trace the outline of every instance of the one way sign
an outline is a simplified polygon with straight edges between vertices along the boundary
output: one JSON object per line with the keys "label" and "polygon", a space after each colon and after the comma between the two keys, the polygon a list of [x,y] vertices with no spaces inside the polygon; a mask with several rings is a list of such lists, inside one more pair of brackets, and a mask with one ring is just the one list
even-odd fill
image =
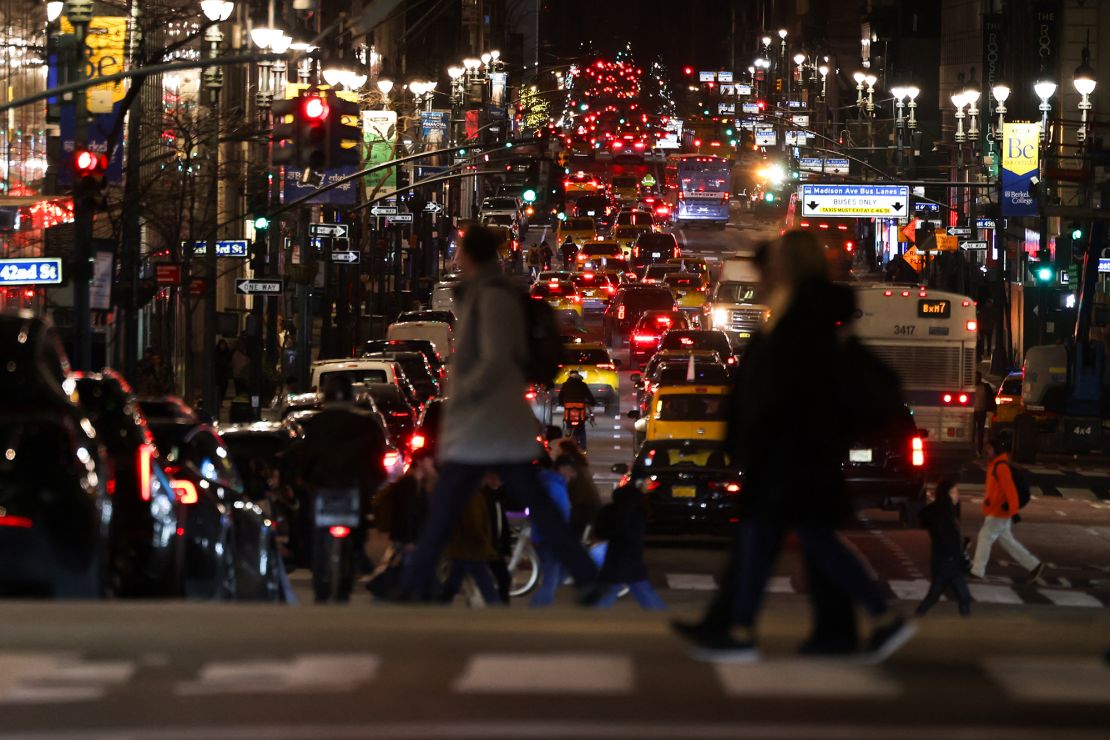
{"label": "one way sign", "polygon": [[283,280],[276,278],[253,278],[243,279],[236,279],[236,292],[245,295],[279,295],[283,293]]}
{"label": "one way sign", "polygon": [[349,224],[314,223],[309,225],[309,236],[314,237],[348,238],[349,234]]}
{"label": "one way sign", "polygon": [[355,251],[333,251],[331,254],[331,261],[346,264],[356,264],[360,262],[360,253]]}
{"label": "one way sign", "polygon": [[806,217],[887,218],[898,218],[907,215],[909,200],[909,187],[904,185],[858,185],[804,184],[799,191],[802,202],[802,215]]}

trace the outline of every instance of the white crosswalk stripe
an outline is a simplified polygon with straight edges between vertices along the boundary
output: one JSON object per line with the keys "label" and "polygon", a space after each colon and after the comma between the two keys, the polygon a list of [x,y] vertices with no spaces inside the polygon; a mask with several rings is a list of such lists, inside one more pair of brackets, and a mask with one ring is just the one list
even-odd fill
{"label": "white crosswalk stripe", "polygon": [[130,680],[136,669],[135,664],[129,661],[86,661],[67,653],[28,652],[24,653],[0,653],[0,703],[12,704],[51,703],[98,700],[102,698],[112,686],[122,684]]}
{"label": "white crosswalk stripe", "polygon": [[204,665],[195,681],[178,684],[176,694],[185,696],[200,695],[299,693],[316,691],[331,692],[349,691],[376,676],[380,660],[375,654],[305,654],[296,656],[291,660],[260,660],[215,662]]}
{"label": "white crosswalk stripe", "polygon": [[1102,602],[1094,596],[1085,592],[1072,590],[1060,589],[1039,588],[1038,593],[1051,600],[1054,604],[1062,606],[1089,607],[1103,607]]}
{"label": "white crosswalk stripe", "polygon": [[699,574],[667,573],[666,578],[667,587],[673,590],[694,590],[698,591],[707,590],[715,590],[717,586],[716,580],[713,575]]}
{"label": "white crosswalk stripe", "polygon": [[[899,600],[912,601],[919,601],[924,598],[930,586],[930,582],[925,579],[911,579],[909,580],[891,580],[887,582],[891,590]],[[942,596],[942,599],[947,598]]]}
{"label": "white crosswalk stripe", "polygon": [[986,671],[1004,690],[1012,699],[1024,701],[1058,703],[1089,703],[1110,704],[1110,667],[1099,657],[1056,657],[1000,656],[983,660]]}
{"label": "white crosswalk stripe", "polygon": [[969,589],[975,601],[983,603],[1016,604],[1024,604],[1023,599],[1009,586],[975,583],[970,583]]}
{"label": "white crosswalk stripe", "polygon": [[731,697],[772,696],[777,698],[798,697],[882,698],[896,696],[902,692],[900,684],[889,678],[877,667],[847,664],[848,662],[796,659],[776,660],[746,665],[715,665],[718,679],[725,693]]}
{"label": "white crosswalk stripe", "polygon": [[462,693],[551,694],[615,695],[632,693],[634,677],[632,660],[629,656],[579,653],[536,654],[481,654],[471,657],[463,673],[453,684],[453,690]]}

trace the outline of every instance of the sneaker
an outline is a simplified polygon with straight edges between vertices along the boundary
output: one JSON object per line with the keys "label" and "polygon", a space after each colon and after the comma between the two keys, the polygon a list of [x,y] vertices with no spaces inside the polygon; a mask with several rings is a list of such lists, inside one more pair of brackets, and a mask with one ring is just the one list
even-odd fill
{"label": "sneaker", "polygon": [[1042,561],[1033,569],[1025,579],[1025,583],[1033,583],[1037,581],[1043,573],[1045,569],[1045,563]]}
{"label": "sneaker", "polygon": [[917,631],[916,625],[907,621],[902,617],[897,617],[894,621],[884,626],[877,627],[872,634],[869,646],[862,656],[863,663],[876,664],[883,662],[909,641]]}
{"label": "sneaker", "polygon": [[754,642],[749,640],[742,641],[734,639],[728,632],[708,629],[701,624],[677,622],[671,622],[672,630],[690,644],[687,651],[691,658],[704,662],[717,663],[755,663],[761,658]]}

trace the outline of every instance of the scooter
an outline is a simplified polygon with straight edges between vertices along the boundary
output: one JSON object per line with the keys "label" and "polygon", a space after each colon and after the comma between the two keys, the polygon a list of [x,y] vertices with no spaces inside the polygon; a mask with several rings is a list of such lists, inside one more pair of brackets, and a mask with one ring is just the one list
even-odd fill
{"label": "scooter", "polygon": [[319,489],[314,494],[314,524],[312,548],[312,568],[315,599],[317,603],[332,601],[348,602],[360,561],[361,543],[365,533],[361,490],[355,488],[345,489]]}

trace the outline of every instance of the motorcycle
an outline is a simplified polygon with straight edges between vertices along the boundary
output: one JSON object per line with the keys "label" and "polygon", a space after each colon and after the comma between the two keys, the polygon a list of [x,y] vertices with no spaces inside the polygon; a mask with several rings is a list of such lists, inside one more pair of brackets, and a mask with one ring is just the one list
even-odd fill
{"label": "motorcycle", "polygon": [[362,495],[358,488],[345,489],[318,489],[314,497],[314,520],[312,569],[315,600],[319,603],[330,601],[348,602],[360,562],[361,542],[364,535]]}
{"label": "motorcycle", "polygon": [[566,402],[564,406],[563,420],[564,436],[574,438],[581,450],[586,451],[587,447],[586,422],[593,422],[592,412],[585,403],[575,402]]}

